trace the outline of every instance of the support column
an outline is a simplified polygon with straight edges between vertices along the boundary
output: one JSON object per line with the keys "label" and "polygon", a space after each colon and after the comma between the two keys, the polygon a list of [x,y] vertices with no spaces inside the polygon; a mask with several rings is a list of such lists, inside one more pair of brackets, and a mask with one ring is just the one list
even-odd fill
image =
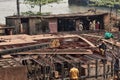
{"label": "support column", "polygon": [[89,78],[90,74],[90,64],[88,62],[87,67],[88,65],[88,72],[87,70],[88,73],[87,75]]}
{"label": "support column", "polygon": [[79,64],[79,69],[78,67],[79,71],[79,79],[82,80],[81,77],[81,72],[82,74],[81,70],[82,72],[81,68],[82,70],[81,63],[80,61]]}
{"label": "support column", "polygon": [[95,74],[96,80],[98,77],[98,60],[96,60],[95,66],[96,64]]}
{"label": "support column", "polygon": [[61,76],[62,79],[60,80],[64,80],[64,64],[61,64],[62,68],[62,78]]}
{"label": "support column", "polygon": [[104,80],[106,80],[106,65],[107,64],[103,63],[103,74]]}

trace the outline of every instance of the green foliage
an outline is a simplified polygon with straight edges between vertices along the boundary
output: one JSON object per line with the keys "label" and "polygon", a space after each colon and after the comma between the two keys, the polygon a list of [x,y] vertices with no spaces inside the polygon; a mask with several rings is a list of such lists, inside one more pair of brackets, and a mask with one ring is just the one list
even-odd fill
{"label": "green foliage", "polygon": [[[120,0],[90,0],[90,2],[94,3],[93,6],[97,6],[110,7],[114,7],[116,5],[120,6]],[[91,4],[90,3],[90,5],[91,5]]]}
{"label": "green foliage", "polygon": [[35,13],[31,11],[26,11],[28,12],[23,12],[20,14],[25,15],[35,15]]}
{"label": "green foliage", "polygon": [[42,12],[37,12],[36,15],[50,15],[51,13],[50,12],[40,13]]}
{"label": "green foliage", "polygon": [[118,10],[118,13],[120,13],[120,0],[90,0],[90,2],[89,6],[91,6],[104,7],[113,8]]}
{"label": "green foliage", "polygon": [[120,9],[118,11],[120,14]]}
{"label": "green foliage", "polygon": [[48,3],[57,2],[61,0],[24,0],[25,3],[32,5],[41,5],[39,4],[43,5]]}
{"label": "green foliage", "polygon": [[48,12],[43,13],[39,12],[35,12],[37,13],[30,11],[26,11],[28,12],[22,12],[21,14],[25,16],[33,16],[46,15],[50,15],[52,13]]}
{"label": "green foliage", "polygon": [[30,4],[32,9],[33,7],[34,9],[35,5],[38,5],[39,7],[39,11],[41,15],[41,5],[44,5],[50,3],[55,2],[59,3],[58,2],[62,0],[24,0],[25,5],[26,4]]}

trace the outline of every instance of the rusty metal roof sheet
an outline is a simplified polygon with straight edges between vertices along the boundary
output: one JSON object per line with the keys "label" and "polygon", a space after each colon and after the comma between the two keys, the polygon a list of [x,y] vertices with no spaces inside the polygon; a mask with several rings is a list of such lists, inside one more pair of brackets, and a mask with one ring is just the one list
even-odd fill
{"label": "rusty metal roof sheet", "polygon": [[[19,18],[55,18],[68,17],[73,17],[86,16],[91,16],[104,15],[109,14],[105,12],[100,12],[92,13],[86,12],[82,13],[80,12],[76,12],[78,13],[74,13],[64,14],[53,14],[40,16],[35,15],[37,16],[20,16]],[[17,16],[8,16],[5,18],[17,18],[19,17]]]}

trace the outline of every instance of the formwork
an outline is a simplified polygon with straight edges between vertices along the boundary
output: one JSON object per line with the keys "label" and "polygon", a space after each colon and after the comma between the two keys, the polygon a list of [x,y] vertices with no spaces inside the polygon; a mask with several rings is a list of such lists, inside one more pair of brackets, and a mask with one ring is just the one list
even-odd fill
{"label": "formwork", "polygon": [[[28,36],[26,37],[22,36],[21,38],[22,42],[15,42],[13,43],[7,42],[3,44],[0,44],[1,45],[0,48],[1,49],[0,53],[3,55],[1,55],[2,59],[5,55],[8,55],[12,57],[15,61],[19,62],[24,66],[26,67],[27,71],[26,76],[27,74],[27,79],[32,80],[57,80],[55,79],[62,80],[69,80],[69,72],[72,66],[73,65],[74,65],[79,69],[80,73],[79,78],[83,80],[92,80],[96,79],[97,80],[99,79],[104,80],[110,78],[112,75],[113,77],[113,64],[112,60],[110,61],[106,61],[106,57],[105,56],[101,56],[95,45],[90,42],[84,38],[80,36],[76,35],[53,35],[49,34],[51,35],[44,35]],[[58,42],[58,43],[53,45],[53,44],[56,39]],[[11,42],[14,41],[15,37],[11,39]],[[105,59],[105,63],[104,61]]]}

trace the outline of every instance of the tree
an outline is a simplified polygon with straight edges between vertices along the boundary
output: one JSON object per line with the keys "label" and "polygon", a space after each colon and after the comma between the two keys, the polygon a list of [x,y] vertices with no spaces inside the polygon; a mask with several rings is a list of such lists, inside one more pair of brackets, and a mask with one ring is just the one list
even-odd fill
{"label": "tree", "polygon": [[92,4],[92,6],[99,6],[106,7],[110,8],[110,15],[111,17],[111,13],[113,8],[116,9],[116,18],[117,16],[118,9],[120,9],[120,0],[89,0],[95,4]]}
{"label": "tree", "polygon": [[32,8],[33,7],[36,5],[40,6],[39,7],[39,11],[41,14],[41,6],[47,4],[48,3],[57,2],[61,0],[25,0],[23,1],[27,4],[30,4]]}

